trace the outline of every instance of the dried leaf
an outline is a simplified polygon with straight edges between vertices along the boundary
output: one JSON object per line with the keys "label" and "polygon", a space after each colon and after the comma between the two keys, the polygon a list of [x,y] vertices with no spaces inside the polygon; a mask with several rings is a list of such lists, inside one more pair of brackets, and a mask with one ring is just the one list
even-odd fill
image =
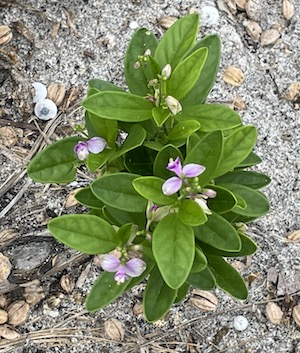
{"label": "dried leaf", "polygon": [[26,321],[29,314],[29,306],[25,301],[21,300],[13,303],[8,307],[8,323],[12,325],[16,326],[20,325]]}
{"label": "dried leaf", "polygon": [[172,16],[166,16],[162,18],[159,21],[159,25],[165,29],[169,29],[177,20],[177,18]]}
{"label": "dried leaf", "polygon": [[75,197],[76,193],[83,189],[81,188],[77,188],[79,189],[72,190],[68,195],[66,199],[66,202],[65,207],[68,208],[72,207],[78,204],[79,203]]}
{"label": "dried leaf", "polygon": [[143,315],[143,304],[140,302],[136,302],[138,303],[135,303],[132,310],[133,310],[133,314],[137,316],[139,316]]}
{"label": "dried leaf", "polygon": [[260,21],[261,16],[262,12],[262,4],[261,0],[248,0],[245,5],[245,9],[248,17],[251,19],[256,21]]}
{"label": "dried leaf", "polygon": [[61,277],[60,284],[63,290],[68,293],[71,293],[75,287],[75,282],[73,276],[69,275],[71,274],[66,274]]}
{"label": "dried leaf", "polygon": [[116,319],[113,318],[108,320],[104,323],[105,332],[112,340],[119,341],[123,341],[124,337],[124,330],[122,325],[121,322]]}
{"label": "dried leaf", "polygon": [[269,302],[266,307],[266,315],[269,321],[273,324],[278,324],[280,323],[283,316],[283,313],[279,306],[273,302]]}
{"label": "dried leaf", "polygon": [[63,84],[51,83],[47,89],[47,98],[51,100],[58,106],[59,106],[62,104],[65,97],[66,92],[65,85]]}
{"label": "dried leaf", "polygon": [[6,325],[1,325],[0,328],[0,336],[1,336],[6,339],[10,340],[14,340],[19,338],[20,336],[20,334],[10,328]]}
{"label": "dried leaf", "polygon": [[3,324],[7,322],[8,318],[8,313],[4,310],[0,309],[0,324]]}
{"label": "dried leaf", "polygon": [[225,82],[233,86],[240,86],[244,81],[244,74],[241,69],[233,66],[231,66],[226,69],[225,68],[223,79]]}
{"label": "dried leaf", "polygon": [[213,311],[217,309],[218,304],[218,300],[214,294],[208,291],[206,291],[197,289],[192,291],[192,297],[189,301],[196,307],[202,310],[207,311]]}
{"label": "dried leaf", "polygon": [[247,20],[243,23],[245,26],[246,30],[248,34],[252,39],[254,42],[258,42],[262,32],[262,29],[260,25],[255,21],[251,20]]}

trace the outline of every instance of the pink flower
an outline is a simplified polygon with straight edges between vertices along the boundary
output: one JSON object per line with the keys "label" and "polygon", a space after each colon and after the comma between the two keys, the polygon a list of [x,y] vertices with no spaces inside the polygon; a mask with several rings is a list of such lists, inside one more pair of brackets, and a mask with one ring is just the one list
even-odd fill
{"label": "pink flower", "polygon": [[119,258],[112,254],[105,254],[100,257],[100,263],[103,269],[108,272],[116,272],[114,278],[118,284],[123,283],[131,277],[137,277],[141,275],[145,271],[146,267],[146,263],[142,260],[138,258],[133,258],[129,260],[123,265]]}
{"label": "pink flower", "polygon": [[175,161],[171,158],[166,169],[174,172],[178,177],[172,177],[166,180],[162,186],[162,190],[165,195],[171,195],[175,193],[182,188],[182,184],[184,179],[189,178],[196,177],[203,173],[207,169],[203,166],[198,164],[188,164],[183,167],[178,156]]}
{"label": "pink flower", "polygon": [[107,144],[105,140],[106,139],[104,139],[100,137],[94,137],[84,142],[83,141],[79,141],[75,146],[73,150],[77,155],[79,160],[85,160],[88,156],[90,152],[96,154],[102,152],[105,148]]}

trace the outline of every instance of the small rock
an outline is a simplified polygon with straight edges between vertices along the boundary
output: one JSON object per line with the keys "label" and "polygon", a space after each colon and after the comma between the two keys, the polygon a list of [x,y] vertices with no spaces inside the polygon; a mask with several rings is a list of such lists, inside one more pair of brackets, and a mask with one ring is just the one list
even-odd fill
{"label": "small rock", "polygon": [[6,126],[0,128],[0,143],[7,147],[11,147],[17,144],[18,143],[18,139],[15,131],[12,127],[8,126]]}
{"label": "small rock", "polygon": [[243,316],[236,316],[233,323],[234,327],[237,331],[243,331],[247,328],[249,323],[248,322],[247,318]]}
{"label": "small rock", "polygon": [[284,97],[289,101],[293,101],[297,100],[300,96],[300,82],[294,82],[288,87],[286,96]]}

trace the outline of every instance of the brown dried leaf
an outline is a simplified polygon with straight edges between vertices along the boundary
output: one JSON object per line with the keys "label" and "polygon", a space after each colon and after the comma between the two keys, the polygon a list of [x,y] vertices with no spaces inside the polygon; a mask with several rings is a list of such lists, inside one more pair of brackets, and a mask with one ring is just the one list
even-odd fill
{"label": "brown dried leaf", "polygon": [[8,313],[4,310],[0,309],[0,324],[3,324],[7,322],[8,318]]}
{"label": "brown dried leaf", "polygon": [[287,238],[291,241],[294,242],[300,240],[300,230],[295,230],[297,231],[292,232]]}
{"label": "brown dried leaf", "polygon": [[63,84],[51,83],[47,89],[47,98],[51,100],[58,106],[59,106],[62,104],[65,97],[66,92],[65,85]]}
{"label": "brown dried leaf", "polygon": [[286,20],[290,20],[294,15],[295,10],[294,6],[292,2],[288,0],[283,0],[282,7],[283,16],[284,16]]}
{"label": "brown dried leaf", "polygon": [[71,293],[75,287],[75,282],[73,276],[69,275],[71,274],[65,274],[67,275],[63,275],[60,280],[60,284],[63,290],[68,293]]}
{"label": "brown dried leaf", "polygon": [[77,188],[79,189],[72,190],[68,195],[66,199],[66,202],[65,207],[68,208],[72,207],[78,204],[79,203],[75,197],[76,193],[83,189],[81,188]]}
{"label": "brown dried leaf", "polygon": [[1,336],[6,339],[10,340],[14,340],[19,338],[20,336],[20,334],[10,328],[6,325],[1,325],[0,328],[0,336]]}
{"label": "brown dried leaf", "polygon": [[0,27],[0,45],[2,45],[6,44],[10,42],[13,36],[11,31],[10,27],[3,25],[1,26]]}
{"label": "brown dried leaf", "polygon": [[6,307],[8,303],[8,299],[7,298],[4,294],[0,294],[0,308],[4,308]]}
{"label": "brown dried leaf", "polygon": [[121,322],[116,319],[113,318],[108,320],[104,323],[105,332],[110,338],[116,341],[123,341],[124,337],[124,330],[122,325]]}
{"label": "brown dried leaf", "polygon": [[2,245],[14,238],[17,237],[17,233],[15,229],[9,228],[7,228],[0,231],[0,244]]}
{"label": "brown dried leaf", "polygon": [[0,144],[2,144],[7,147],[10,147],[15,145],[18,143],[18,139],[15,131],[12,127],[6,126],[0,128]]}
{"label": "brown dried leaf", "polygon": [[266,307],[266,315],[269,321],[273,324],[278,324],[280,323],[283,316],[283,313],[279,306],[273,302],[269,302]]}
{"label": "brown dried leaf", "polygon": [[192,291],[192,297],[189,301],[196,307],[202,310],[207,311],[213,311],[217,309],[218,304],[218,300],[214,294],[208,291],[206,291],[197,289]]}
{"label": "brown dried leaf", "polygon": [[165,29],[169,29],[177,20],[177,18],[172,16],[166,16],[162,18],[159,21],[159,25]]}
{"label": "brown dried leaf", "polygon": [[44,290],[42,286],[40,286],[40,281],[38,280],[34,280],[30,282],[30,283],[27,284],[27,283],[23,285],[25,288],[24,293],[24,297],[27,303],[31,305],[34,305],[38,303],[45,298],[45,295]]}
{"label": "brown dried leaf", "polygon": [[16,326],[20,325],[26,321],[29,314],[29,304],[22,300],[21,301],[13,302],[8,308],[8,323],[12,325]]}
{"label": "brown dried leaf", "polygon": [[260,38],[261,44],[262,46],[266,46],[274,44],[280,37],[280,34],[278,30],[274,28],[272,28],[267,30],[262,33]]}
{"label": "brown dried leaf", "polygon": [[11,270],[12,266],[8,258],[1,253],[0,254],[0,281],[5,281],[9,277]]}
{"label": "brown dried leaf", "polygon": [[294,306],[292,315],[294,320],[299,327],[300,325],[300,304],[299,304],[295,306]]}
{"label": "brown dried leaf", "polygon": [[143,304],[140,302],[136,302],[138,303],[135,303],[132,310],[133,310],[133,314],[137,316],[139,316],[143,315]]}
{"label": "brown dried leaf", "polygon": [[230,84],[230,85],[238,87],[239,86],[244,82],[244,74],[241,69],[233,66],[231,66],[226,69],[225,68],[223,79],[226,83]]}

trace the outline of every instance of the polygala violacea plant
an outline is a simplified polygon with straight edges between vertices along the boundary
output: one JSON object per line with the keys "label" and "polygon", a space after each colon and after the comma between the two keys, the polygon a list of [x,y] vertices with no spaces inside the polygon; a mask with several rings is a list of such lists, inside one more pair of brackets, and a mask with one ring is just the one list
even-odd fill
{"label": "polygala violacea plant", "polygon": [[28,174],[33,180],[43,183],[68,183],[76,179],[76,167],[86,168],[96,178],[76,195],[76,199],[85,206],[83,214],[68,214],[52,219],[48,225],[49,231],[59,241],[83,253],[98,255],[103,271],[89,293],[85,305],[89,311],[95,311],[107,305],[137,284],[145,282],[143,301],[144,317],[152,323],[164,316],[172,305],[182,301],[191,286],[208,291],[217,286],[235,298],[242,300],[247,299],[247,288],[242,278],[226,259],[250,255],[256,251],[257,246],[247,234],[247,223],[268,212],[268,200],[260,190],[270,182],[267,176],[250,169],[262,161],[252,150],[256,142],[257,132],[255,126],[245,126],[236,112],[224,105],[204,103],[216,79],[220,58],[220,41],[217,35],[209,35],[196,42],[199,20],[197,14],[190,14],[176,21],[158,42],[155,36],[145,28],[136,29],[125,55],[125,75],[128,91],[100,79],[90,79],[87,96],[81,104],[85,109],[85,125],[74,129],[74,136],[54,142],[33,158],[28,168]]}

